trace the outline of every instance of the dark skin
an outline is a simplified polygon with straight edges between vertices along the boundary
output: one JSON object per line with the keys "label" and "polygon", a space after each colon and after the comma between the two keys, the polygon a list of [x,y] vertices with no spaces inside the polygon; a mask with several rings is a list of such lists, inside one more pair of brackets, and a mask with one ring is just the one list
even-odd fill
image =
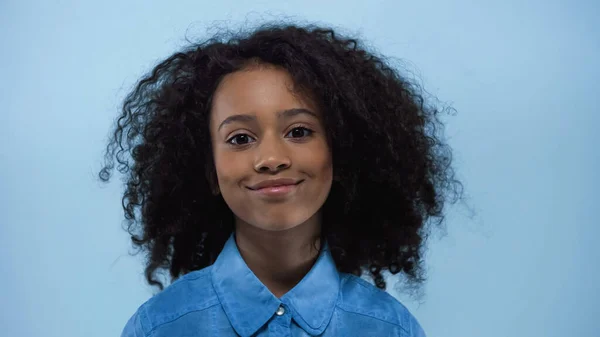
{"label": "dark skin", "polygon": [[[210,128],[218,185],[218,191],[234,214],[236,241],[241,254],[250,269],[275,296],[281,297],[298,283],[312,267],[318,255],[319,242],[314,246],[314,239],[319,236],[321,229],[321,209],[331,189],[333,173],[331,153],[326,136],[321,113],[309,99],[293,92],[293,83],[288,73],[281,69],[267,65],[253,65],[248,68],[228,75],[222,81],[214,94]],[[258,186],[268,181],[273,185],[266,189]],[[288,179],[278,186],[273,180],[282,178]]]}

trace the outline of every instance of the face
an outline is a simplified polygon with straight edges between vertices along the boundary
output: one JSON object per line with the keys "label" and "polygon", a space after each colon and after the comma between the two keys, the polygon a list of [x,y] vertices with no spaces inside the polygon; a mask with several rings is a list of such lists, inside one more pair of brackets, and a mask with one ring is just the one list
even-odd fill
{"label": "face", "polygon": [[318,221],[319,211],[328,196],[332,182],[332,162],[321,114],[309,100],[294,94],[291,90],[293,83],[288,73],[284,70],[273,67],[256,67],[229,74],[221,82],[213,97],[210,129],[219,191],[234,214],[238,225],[242,222],[261,229],[276,231],[290,229],[310,221]]}

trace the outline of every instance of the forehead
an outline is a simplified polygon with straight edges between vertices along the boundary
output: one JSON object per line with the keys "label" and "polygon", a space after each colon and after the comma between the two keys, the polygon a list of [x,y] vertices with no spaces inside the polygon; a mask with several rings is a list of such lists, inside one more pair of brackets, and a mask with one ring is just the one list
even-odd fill
{"label": "forehead", "polygon": [[294,91],[294,83],[288,72],[280,68],[272,67],[255,67],[253,68],[239,71],[226,75],[221,82],[214,94],[211,113],[211,120],[217,122],[235,114],[269,115],[274,114],[278,111],[293,108],[305,108],[317,112],[311,100]]}

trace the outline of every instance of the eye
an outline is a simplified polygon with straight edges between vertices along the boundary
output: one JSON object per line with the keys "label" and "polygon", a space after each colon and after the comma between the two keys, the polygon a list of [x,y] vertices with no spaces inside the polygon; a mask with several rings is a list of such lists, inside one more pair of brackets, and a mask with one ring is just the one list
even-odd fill
{"label": "eye", "polygon": [[237,134],[227,140],[227,143],[234,145],[245,145],[255,140],[250,136],[246,134]]}
{"label": "eye", "polygon": [[311,135],[312,135],[313,131],[307,128],[303,127],[296,127],[292,129],[286,136],[290,136],[292,138],[300,138],[307,137]]}

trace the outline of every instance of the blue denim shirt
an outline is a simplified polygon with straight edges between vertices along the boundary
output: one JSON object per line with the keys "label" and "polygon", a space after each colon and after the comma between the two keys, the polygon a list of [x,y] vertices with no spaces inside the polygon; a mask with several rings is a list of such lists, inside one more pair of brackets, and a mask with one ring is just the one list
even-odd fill
{"label": "blue denim shirt", "polygon": [[419,324],[406,308],[392,296],[354,275],[338,272],[327,245],[323,246],[322,252],[311,269],[299,283],[281,298],[274,296],[259,280],[247,266],[240,254],[233,233],[214,264],[201,270],[190,272],[144,303],[130,319],[123,330],[122,337],[239,336],[286,336],[395,337],[425,336]]}

